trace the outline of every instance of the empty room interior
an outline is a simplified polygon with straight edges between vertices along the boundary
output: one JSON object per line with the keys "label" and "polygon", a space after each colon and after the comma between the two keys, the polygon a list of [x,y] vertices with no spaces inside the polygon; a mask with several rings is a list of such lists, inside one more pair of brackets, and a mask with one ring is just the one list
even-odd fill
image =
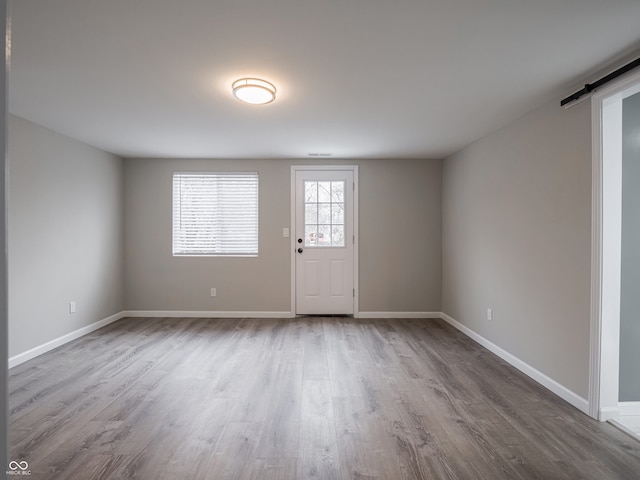
{"label": "empty room interior", "polygon": [[640,468],[640,3],[636,0],[423,0],[234,0],[137,1],[9,0],[7,19],[6,277],[7,291],[6,473],[40,479],[208,479],[212,480],[401,479],[639,479]]}

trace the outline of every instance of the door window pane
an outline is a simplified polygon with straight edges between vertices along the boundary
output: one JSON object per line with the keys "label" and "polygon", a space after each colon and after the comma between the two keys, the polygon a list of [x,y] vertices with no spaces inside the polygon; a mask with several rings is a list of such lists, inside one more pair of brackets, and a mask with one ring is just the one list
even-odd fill
{"label": "door window pane", "polygon": [[305,246],[316,246],[317,244],[317,225],[305,225]]}
{"label": "door window pane", "polygon": [[345,247],[344,202],[345,181],[304,181],[304,202],[305,246],[334,247]]}
{"label": "door window pane", "polygon": [[331,199],[332,202],[343,203],[344,201],[344,182],[332,182]]}
{"label": "door window pane", "polygon": [[331,225],[318,225],[318,246],[331,246]]}
{"label": "door window pane", "polygon": [[332,241],[336,244],[344,245],[345,244],[344,237],[344,225],[333,225],[332,228]]}
{"label": "door window pane", "polygon": [[313,203],[317,202],[317,182],[305,182],[305,203],[308,202]]}
{"label": "door window pane", "polygon": [[318,212],[317,214],[318,207],[316,203],[305,203],[305,225],[317,225],[318,221]]}
{"label": "door window pane", "polygon": [[327,203],[318,204],[318,219],[317,224],[331,225],[331,204]]}
{"label": "door window pane", "polygon": [[324,181],[320,181],[317,188],[318,194],[318,202],[331,202],[331,183],[334,182]]}
{"label": "door window pane", "polygon": [[338,224],[339,225],[344,225],[344,203],[333,203],[332,206],[332,224],[334,225]]}

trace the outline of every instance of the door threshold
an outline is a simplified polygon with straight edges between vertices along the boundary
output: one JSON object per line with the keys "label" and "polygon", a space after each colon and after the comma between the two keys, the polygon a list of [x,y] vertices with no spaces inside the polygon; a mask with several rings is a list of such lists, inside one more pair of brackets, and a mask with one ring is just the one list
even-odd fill
{"label": "door threshold", "polygon": [[625,416],[622,416],[616,419],[611,419],[607,420],[607,422],[634,439],[640,443],[640,416],[626,416],[629,418],[625,418]]}

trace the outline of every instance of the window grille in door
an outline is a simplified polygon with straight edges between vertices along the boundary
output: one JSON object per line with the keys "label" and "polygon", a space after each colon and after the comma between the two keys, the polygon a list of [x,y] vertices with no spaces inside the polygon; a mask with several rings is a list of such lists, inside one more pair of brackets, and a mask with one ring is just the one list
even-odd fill
{"label": "window grille in door", "polygon": [[304,203],[305,247],[345,247],[345,181],[313,181],[305,180],[304,185]]}

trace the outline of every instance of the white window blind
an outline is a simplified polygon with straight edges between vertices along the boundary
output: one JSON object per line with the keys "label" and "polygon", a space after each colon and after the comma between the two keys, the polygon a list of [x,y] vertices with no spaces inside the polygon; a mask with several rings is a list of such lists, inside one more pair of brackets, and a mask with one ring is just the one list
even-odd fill
{"label": "white window blind", "polygon": [[174,173],[173,180],[173,255],[203,255],[254,256],[258,255],[258,173]]}

